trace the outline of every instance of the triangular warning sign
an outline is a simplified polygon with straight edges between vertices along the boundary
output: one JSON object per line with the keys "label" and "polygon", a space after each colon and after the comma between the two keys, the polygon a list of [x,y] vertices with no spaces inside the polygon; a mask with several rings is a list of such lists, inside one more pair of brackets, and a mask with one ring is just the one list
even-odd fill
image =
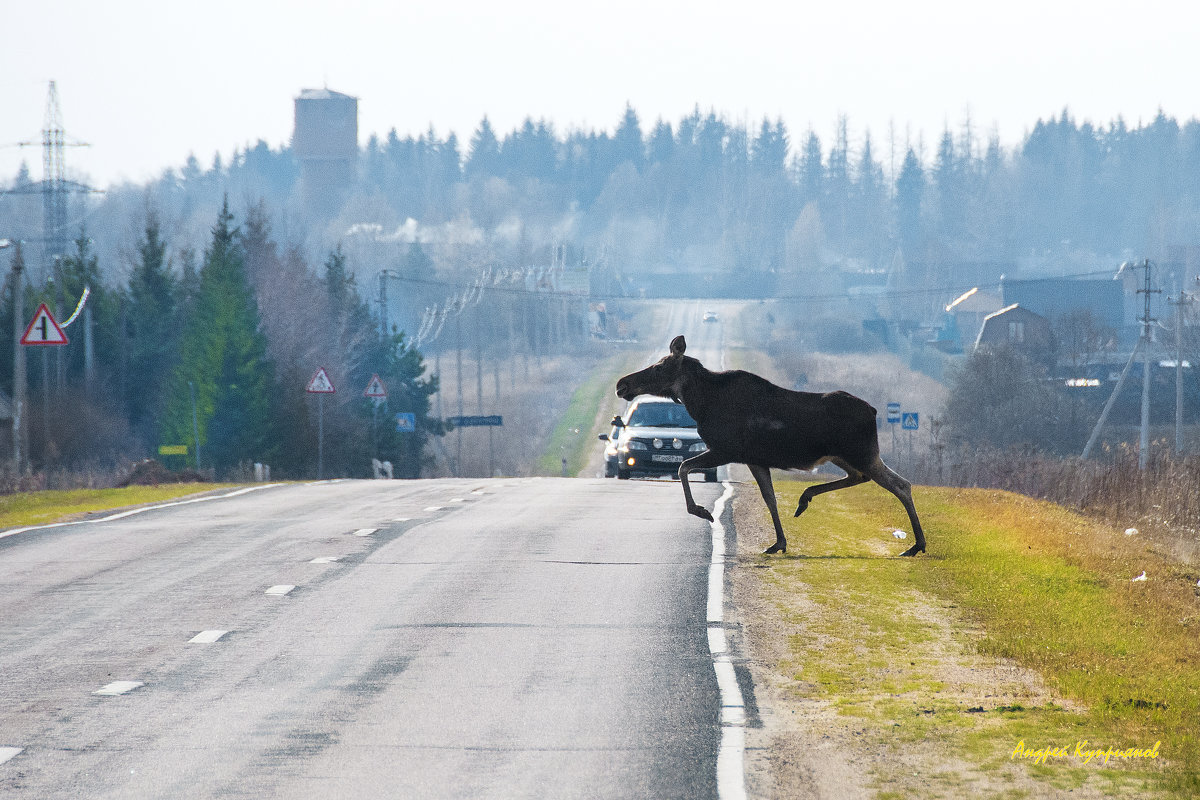
{"label": "triangular warning sign", "polygon": [[387,391],[382,381],[377,374],[373,374],[364,392],[364,397],[381,399],[387,397]]}
{"label": "triangular warning sign", "polygon": [[334,387],[323,367],[320,367],[309,382],[306,389],[307,392],[321,394],[329,393],[331,394],[336,392]]}
{"label": "triangular warning sign", "polygon": [[55,320],[45,303],[41,303],[20,340],[21,345],[65,345],[69,343],[67,337]]}

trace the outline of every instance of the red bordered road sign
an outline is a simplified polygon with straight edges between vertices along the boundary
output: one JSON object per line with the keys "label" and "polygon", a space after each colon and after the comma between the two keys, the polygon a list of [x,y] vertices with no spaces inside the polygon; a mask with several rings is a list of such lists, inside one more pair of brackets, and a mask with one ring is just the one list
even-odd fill
{"label": "red bordered road sign", "polygon": [[45,303],[41,303],[20,340],[21,345],[68,345],[68,338],[55,320]]}
{"label": "red bordered road sign", "polygon": [[305,389],[308,393],[325,394],[331,394],[337,392],[323,367],[319,367]]}
{"label": "red bordered road sign", "polygon": [[387,397],[387,391],[385,386],[377,374],[373,374],[364,392],[365,397],[376,399],[383,399]]}

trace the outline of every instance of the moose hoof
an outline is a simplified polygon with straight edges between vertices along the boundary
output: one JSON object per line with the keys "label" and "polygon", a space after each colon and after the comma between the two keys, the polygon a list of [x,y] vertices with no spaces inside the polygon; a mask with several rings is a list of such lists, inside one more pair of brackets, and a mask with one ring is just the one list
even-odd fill
{"label": "moose hoof", "polygon": [[800,516],[807,508],[809,503],[806,499],[802,498],[801,499],[794,514],[794,518]]}
{"label": "moose hoof", "polygon": [[786,553],[786,543],[781,543],[777,542],[763,552],[765,554]]}
{"label": "moose hoof", "polygon": [[709,511],[703,507],[699,506],[695,506],[688,509],[689,513],[706,520],[710,522],[714,522],[714,519]]}
{"label": "moose hoof", "polygon": [[919,553],[925,552],[925,547],[922,545],[915,545],[899,555],[902,557],[909,557],[917,555]]}

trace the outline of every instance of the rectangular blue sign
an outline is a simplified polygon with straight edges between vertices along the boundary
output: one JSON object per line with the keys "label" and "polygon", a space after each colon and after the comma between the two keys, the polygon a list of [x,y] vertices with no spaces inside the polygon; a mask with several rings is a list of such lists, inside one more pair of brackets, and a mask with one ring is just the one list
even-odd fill
{"label": "rectangular blue sign", "polygon": [[415,413],[403,412],[395,414],[396,432],[409,433],[415,432]]}
{"label": "rectangular blue sign", "polygon": [[919,413],[915,412],[905,412],[902,416],[902,428],[905,430],[919,430]]}

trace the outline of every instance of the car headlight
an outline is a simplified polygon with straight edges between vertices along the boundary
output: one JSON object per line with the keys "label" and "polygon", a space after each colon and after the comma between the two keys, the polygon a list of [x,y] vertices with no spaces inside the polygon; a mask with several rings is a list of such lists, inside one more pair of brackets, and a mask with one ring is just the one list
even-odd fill
{"label": "car headlight", "polygon": [[672,447],[677,450],[682,448],[683,444],[679,438],[674,438],[672,441]]}
{"label": "car headlight", "polygon": [[630,450],[645,450],[648,448],[644,443],[636,441],[630,441],[623,444],[618,448],[620,451],[627,452]]}
{"label": "car headlight", "polygon": [[691,452],[702,452],[707,450],[707,447],[705,443],[701,441],[702,442],[696,442],[689,446],[688,451]]}

